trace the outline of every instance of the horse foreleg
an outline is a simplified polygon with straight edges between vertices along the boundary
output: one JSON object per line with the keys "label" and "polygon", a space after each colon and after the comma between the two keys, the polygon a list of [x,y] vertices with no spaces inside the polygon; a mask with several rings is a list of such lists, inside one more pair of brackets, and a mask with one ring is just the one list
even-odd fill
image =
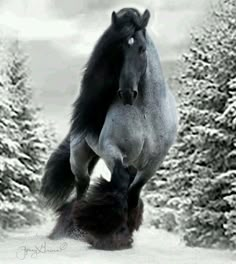
{"label": "horse foreleg", "polygon": [[75,177],[76,186],[77,198],[80,199],[86,191],[89,185],[90,179],[90,175],[99,158],[98,157],[88,145],[84,139],[82,139],[78,136],[76,137],[72,137],[71,139],[70,150],[70,161],[71,169]]}
{"label": "horse foreleg", "polygon": [[129,188],[128,197],[128,203],[129,209],[135,208],[138,206],[140,197],[141,190],[151,177],[155,174],[157,169],[158,169],[159,165],[162,162],[150,161],[143,169],[138,171],[136,176]]}

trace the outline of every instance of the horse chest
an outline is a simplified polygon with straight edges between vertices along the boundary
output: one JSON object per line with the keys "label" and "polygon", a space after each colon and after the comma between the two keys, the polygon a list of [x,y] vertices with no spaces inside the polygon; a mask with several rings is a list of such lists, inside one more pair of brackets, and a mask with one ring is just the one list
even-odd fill
{"label": "horse chest", "polygon": [[155,102],[155,103],[144,106],[135,105],[132,106],[119,103],[112,105],[108,112],[99,139],[95,141],[99,144],[93,144],[93,149],[100,157],[116,156],[116,152],[123,156],[123,159],[127,165],[133,165],[138,168],[143,168],[151,160],[157,163],[164,157],[175,138],[176,130],[175,107],[169,107],[169,99],[161,105]]}

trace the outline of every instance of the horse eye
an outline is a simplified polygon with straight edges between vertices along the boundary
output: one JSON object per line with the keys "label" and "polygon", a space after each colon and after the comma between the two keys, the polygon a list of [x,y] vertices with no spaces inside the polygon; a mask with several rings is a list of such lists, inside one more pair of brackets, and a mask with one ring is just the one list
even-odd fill
{"label": "horse eye", "polygon": [[132,37],[128,40],[128,43],[131,47],[134,43],[134,38]]}

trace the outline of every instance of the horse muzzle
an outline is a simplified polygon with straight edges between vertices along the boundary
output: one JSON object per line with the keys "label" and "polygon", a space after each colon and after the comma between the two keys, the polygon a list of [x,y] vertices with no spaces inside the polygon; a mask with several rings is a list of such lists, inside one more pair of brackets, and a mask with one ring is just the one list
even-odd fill
{"label": "horse muzzle", "polygon": [[121,89],[118,90],[118,95],[121,100],[122,101],[124,105],[133,105],[134,102],[138,96],[138,92],[137,89],[129,90],[125,90],[125,91]]}

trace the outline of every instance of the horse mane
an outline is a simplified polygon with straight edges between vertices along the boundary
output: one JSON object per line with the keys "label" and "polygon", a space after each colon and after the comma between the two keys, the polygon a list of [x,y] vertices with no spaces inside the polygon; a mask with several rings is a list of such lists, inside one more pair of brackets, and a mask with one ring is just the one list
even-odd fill
{"label": "horse mane", "polygon": [[[136,9],[130,8],[125,8],[120,10],[117,14],[118,17],[125,16],[123,23],[119,27],[124,30],[117,31],[114,27],[114,25],[110,25],[98,41],[86,65],[83,77],[81,83],[81,87],[80,94],[74,103],[73,108],[71,124],[71,132],[74,134],[80,134],[84,136],[88,133],[95,136],[99,136],[104,123],[107,112],[110,106],[115,99],[119,84],[119,76],[123,61],[123,56],[120,44],[121,39],[125,37],[132,36],[137,29],[137,25],[135,25],[135,19],[136,21],[140,18],[140,14]],[[132,21],[132,16],[136,18]]]}

